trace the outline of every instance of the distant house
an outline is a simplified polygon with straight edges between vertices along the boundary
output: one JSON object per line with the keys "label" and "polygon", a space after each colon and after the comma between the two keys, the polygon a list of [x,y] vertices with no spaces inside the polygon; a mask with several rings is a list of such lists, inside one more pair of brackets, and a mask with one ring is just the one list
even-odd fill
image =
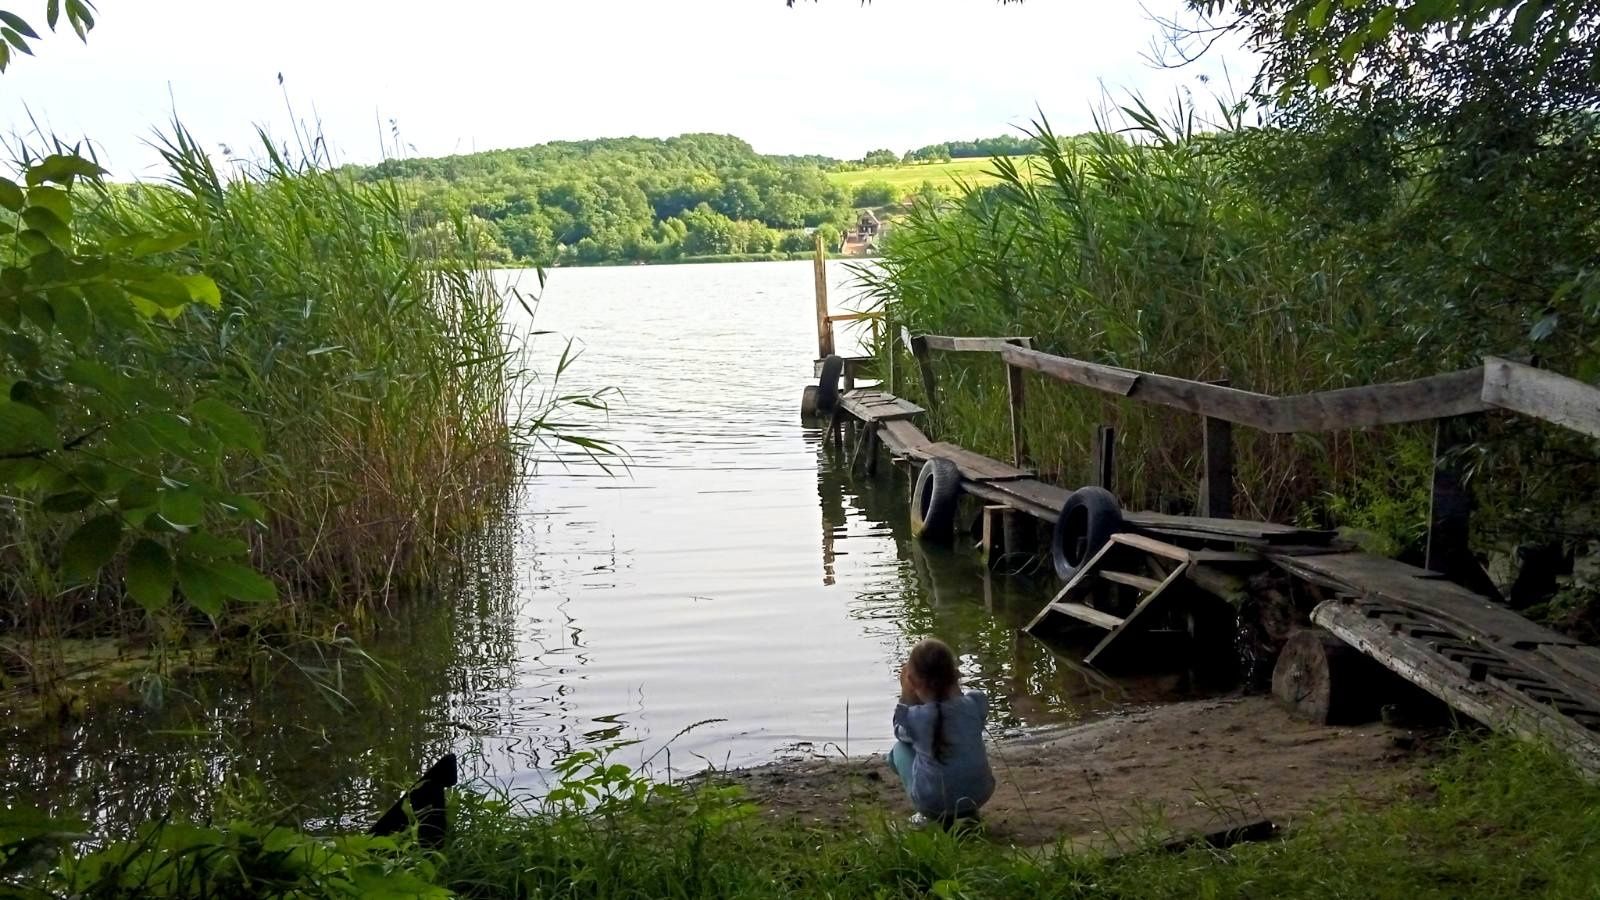
{"label": "distant house", "polygon": [[882,227],[880,222],[871,210],[862,210],[859,216],[857,230],[859,239],[867,240],[878,235]]}

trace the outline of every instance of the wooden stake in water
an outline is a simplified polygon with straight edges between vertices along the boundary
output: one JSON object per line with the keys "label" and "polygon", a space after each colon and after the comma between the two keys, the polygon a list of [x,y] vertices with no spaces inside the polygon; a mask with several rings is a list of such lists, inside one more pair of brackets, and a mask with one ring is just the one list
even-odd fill
{"label": "wooden stake in water", "polygon": [[816,314],[818,330],[818,358],[823,359],[834,354],[834,342],[829,312],[826,269],[826,251],[823,237],[819,230],[816,236],[815,246],[814,269],[816,304]]}

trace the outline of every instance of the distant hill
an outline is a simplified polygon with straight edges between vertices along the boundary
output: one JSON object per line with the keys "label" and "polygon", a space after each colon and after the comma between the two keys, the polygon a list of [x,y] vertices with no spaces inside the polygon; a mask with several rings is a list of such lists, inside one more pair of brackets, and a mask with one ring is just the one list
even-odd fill
{"label": "distant hill", "polygon": [[807,229],[822,229],[832,242],[853,219],[848,193],[827,180],[822,167],[835,162],[825,157],[762,156],[737,137],[713,134],[690,134],[664,139],[628,137],[566,142],[437,158],[398,159],[355,170],[359,179],[399,181],[415,199],[418,215],[442,233],[452,231],[473,241],[479,253],[493,261],[538,263],[670,260],[690,256],[808,251],[813,239]]}

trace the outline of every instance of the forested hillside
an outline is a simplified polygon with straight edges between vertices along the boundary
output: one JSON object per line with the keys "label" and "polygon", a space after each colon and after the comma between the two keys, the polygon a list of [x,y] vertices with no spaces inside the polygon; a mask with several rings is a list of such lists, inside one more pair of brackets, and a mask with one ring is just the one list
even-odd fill
{"label": "forested hillside", "polygon": [[666,139],[622,138],[550,143],[532,147],[429,159],[395,159],[359,171],[365,180],[396,179],[417,201],[419,215],[443,241],[467,236],[484,257],[503,263],[557,264],[614,261],[660,261],[695,256],[808,251],[813,243],[807,228],[821,228],[832,242],[852,217],[850,196],[823,176],[824,157],[772,157],[759,155],[744,141],[728,135],[692,134]]}

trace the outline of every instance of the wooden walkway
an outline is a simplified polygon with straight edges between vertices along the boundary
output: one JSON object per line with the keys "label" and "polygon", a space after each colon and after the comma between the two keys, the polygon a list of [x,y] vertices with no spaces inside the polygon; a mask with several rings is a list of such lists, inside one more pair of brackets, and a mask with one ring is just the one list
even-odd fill
{"label": "wooden walkway", "polygon": [[[1126,635],[1157,617],[1161,608],[1184,602],[1178,583],[1201,580],[1201,573],[1253,561],[1273,565],[1335,596],[1314,609],[1313,622],[1463,713],[1496,728],[1547,740],[1570,756],[1584,770],[1600,778],[1600,650],[1557,634],[1438,574],[1387,559],[1333,547],[1334,533],[1273,523],[1222,518],[1124,512],[1128,533],[1116,535],[1035,617],[1028,630],[1055,613],[1107,633],[1084,660],[1096,664]],[[936,456],[954,461],[962,474],[965,493],[1053,524],[1071,491],[1038,479],[1036,473],[926,436],[914,422],[925,410],[877,389],[858,389],[843,394],[838,410],[861,423],[863,431],[856,455],[881,443],[896,461],[910,468]],[[1134,592],[1129,613],[1120,616],[1095,606],[1092,597],[1105,590]],[[1232,551],[1186,549],[1172,541],[1232,545]]]}

